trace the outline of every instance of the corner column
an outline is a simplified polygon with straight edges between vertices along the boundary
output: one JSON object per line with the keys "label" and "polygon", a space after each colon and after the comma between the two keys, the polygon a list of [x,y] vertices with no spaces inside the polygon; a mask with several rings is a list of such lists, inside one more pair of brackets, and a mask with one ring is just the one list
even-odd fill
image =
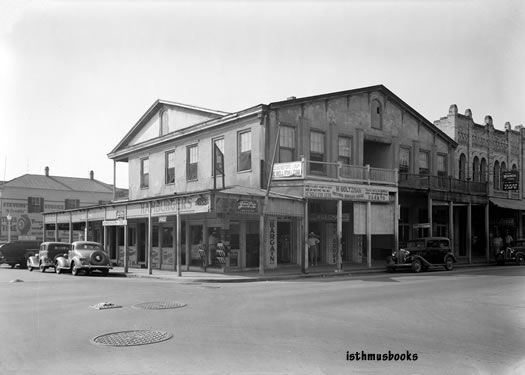
{"label": "corner column", "polygon": [[467,252],[468,260],[469,264],[472,263],[472,227],[471,229],[472,223],[472,207],[471,202],[469,202],[467,208]]}
{"label": "corner column", "polygon": [[453,202],[449,200],[449,234],[450,242],[452,253],[456,255],[455,252],[454,247],[455,242],[454,235],[454,215]]}
{"label": "corner column", "polygon": [[488,202],[485,206],[485,245],[486,261],[489,262],[490,260],[490,235],[489,214],[489,204]]}
{"label": "corner column", "polygon": [[338,241],[337,250],[337,255],[336,264],[337,266],[336,271],[341,271],[342,269],[342,209],[343,201],[338,199],[337,204],[337,237]]}
{"label": "corner column", "polygon": [[371,202],[369,201],[367,202],[366,211],[366,231],[367,253],[367,259],[368,267],[371,268],[372,266],[372,256],[371,235]]}

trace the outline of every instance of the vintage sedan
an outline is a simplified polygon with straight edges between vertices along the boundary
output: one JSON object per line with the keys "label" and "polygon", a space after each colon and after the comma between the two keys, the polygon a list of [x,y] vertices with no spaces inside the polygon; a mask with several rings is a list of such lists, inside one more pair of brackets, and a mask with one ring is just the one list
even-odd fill
{"label": "vintage sedan", "polygon": [[388,271],[392,272],[398,269],[410,269],[417,273],[423,270],[435,267],[443,267],[447,270],[452,270],[456,259],[450,248],[450,240],[445,237],[427,237],[414,240],[408,241],[407,246],[400,249],[398,253],[395,252],[387,258],[387,262],[386,266]]}
{"label": "vintage sedan", "polygon": [[68,253],[72,245],[68,243],[58,242],[43,242],[40,246],[38,253],[34,255],[29,257],[27,261],[27,268],[30,272],[37,268],[42,272],[45,272],[47,268],[52,268],[56,271],[55,267],[56,265],[56,260],[59,256],[63,256]]}
{"label": "vintage sedan", "polygon": [[525,239],[518,239],[512,243],[509,247],[500,250],[496,255],[496,261],[498,265],[503,265],[506,263],[514,263],[520,265],[525,265]]}
{"label": "vintage sedan", "polygon": [[9,264],[12,269],[18,264],[20,268],[25,268],[27,264],[27,259],[32,256],[39,251],[40,242],[35,240],[15,240],[10,242],[4,243],[0,248],[0,264],[5,263]]}
{"label": "vintage sedan", "polygon": [[55,268],[57,273],[60,273],[64,271],[70,271],[74,276],[78,275],[80,271],[84,271],[86,275],[90,274],[93,271],[100,271],[105,276],[108,274],[111,267],[108,254],[104,251],[103,247],[100,243],[88,241],[76,241],[71,244],[71,248],[66,256],[57,256]]}

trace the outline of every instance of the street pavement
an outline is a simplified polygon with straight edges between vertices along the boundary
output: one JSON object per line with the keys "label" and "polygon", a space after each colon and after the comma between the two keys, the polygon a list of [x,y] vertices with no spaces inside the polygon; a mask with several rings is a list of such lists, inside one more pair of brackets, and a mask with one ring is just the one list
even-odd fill
{"label": "street pavement", "polygon": [[[203,282],[196,278],[171,279],[167,278],[127,277],[115,271],[109,277],[61,275],[0,267],[0,374],[261,374],[525,374],[525,267],[509,265],[458,269],[450,272],[438,271],[417,274],[405,273],[375,273],[326,278],[317,277],[283,280],[251,282]],[[104,334],[132,330],[160,330],[174,335],[169,340],[149,345],[118,347],[95,345],[91,339]],[[172,301],[187,305],[179,309],[147,310],[132,307],[140,303]],[[89,307],[101,302],[110,302],[123,307],[98,311]],[[361,360],[362,354],[380,356],[381,360]]]}

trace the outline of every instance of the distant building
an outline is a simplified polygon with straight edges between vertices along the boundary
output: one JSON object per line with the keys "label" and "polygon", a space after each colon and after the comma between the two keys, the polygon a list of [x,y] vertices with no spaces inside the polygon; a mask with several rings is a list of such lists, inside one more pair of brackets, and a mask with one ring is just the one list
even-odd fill
{"label": "distant building", "polygon": [[[75,209],[76,208],[103,204],[113,199],[113,186],[94,179],[94,174],[91,170],[89,178],[84,178],[53,176],[49,174],[49,168],[45,167],[45,175],[26,174],[0,184],[0,241],[7,241],[10,234],[11,240],[24,239],[42,240],[44,235],[42,213],[51,211]],[[65,227],[59,231],[59,239],[65,241],[69,240],[69,228]],[[77,239],[82,233],[81,228],[77,228]],[[10,233],[8,229],[10,223]]]}

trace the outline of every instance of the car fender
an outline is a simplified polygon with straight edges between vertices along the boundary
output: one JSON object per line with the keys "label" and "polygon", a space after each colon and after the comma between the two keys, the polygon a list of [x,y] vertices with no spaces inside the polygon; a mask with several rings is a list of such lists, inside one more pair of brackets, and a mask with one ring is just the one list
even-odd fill
{"label": "car fender", "polygon": [[443,259],[443,263],[447,262],[446,261],[447,256],[448,257],[452,258],[453,262],[456,263],[457,263],[457,260],[454,254],[450,253],[449,253],[445,255]]}
{"label": "car fender", "polygon": [[416,260],[417,258],[422,264],[423,265],[427,266],[431,266],[433,265],[426,260],[426,259],[421,256],[417,255],[413,255],[412,258],[412,262]]}
{"label": "car fender", "polygon": [[69,269],[70,265],[70,263],[68,259],[64,257],[60,256],[56,258],[56,263],[60,269],[61,268]]}
{"label": "car fender", "polygon": [[37,256],[32,256],[28,257],[27,261],[31,267],[38,268],[39,266],[39,260]]}

